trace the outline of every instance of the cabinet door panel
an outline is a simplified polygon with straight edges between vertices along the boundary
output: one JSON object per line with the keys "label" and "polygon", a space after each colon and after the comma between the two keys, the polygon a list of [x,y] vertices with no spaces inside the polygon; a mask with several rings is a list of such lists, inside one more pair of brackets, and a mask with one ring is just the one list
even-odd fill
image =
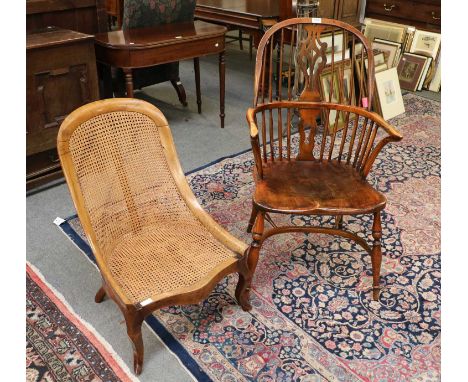
{"label": "cabinet door panel", "polygon": [[361,0],[341,0],[340,8],[338,18],[339,19],[345,22],[351,23],[359,21],[359,16],[361,4]]}
{"label": "cabinet door panel", "polygon": [[340,0],[320,0],[319,8],[318,11],[318,15],[319,17],[328,18],[335,18],[335,4]]}

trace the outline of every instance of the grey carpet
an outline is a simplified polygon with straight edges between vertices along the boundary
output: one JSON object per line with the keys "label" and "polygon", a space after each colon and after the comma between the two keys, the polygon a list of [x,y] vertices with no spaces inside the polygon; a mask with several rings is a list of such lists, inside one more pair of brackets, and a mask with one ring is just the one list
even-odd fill
{"label": "grey carpet", "polygon": [[[231,44],[227,52],[226,61],[226,125],[224,129],[219,128],[219,97],[218,64],[216,57],[201,58],[202,114],[197,114],[193,65],[192,61],[182,62],[180,68],[181,78],[186,90],[189,105],[186,109],[179,103],[175,92],[170,84],[159,84],[136,94],[137,98],[145,99],[160,108],[169,121],[183,169],[187,172],[224,156],[235,154],[250,147],[247,125],[245,119],[245,112],[251,104],[253,89],[253,69],[254,63],[249,60],[248,49],[239,51],[236,44]],[[50,185],[43,187],[27,197],[27,259],[41,271],[48,282],[61,293],[77,313],[92,325],[111,345],[127,364],[131,367],[132,357],[131,347],[127,338],[122,315],[114,303],[108,300],[99,305],[94,303],[94,295],[100,285],[100,279],[97,270],[59,230],[52,222],[57,216],[67,217],[75,213],[66,185],[61,180]],[[189,381],[191,378],[173,355],[167,351],[163,344],[145,327],[143,331],[145,347],[145,361],[143,373],[140,377],[141,381]],[[440,93],[425,92],[420,95],[440,100]]]}

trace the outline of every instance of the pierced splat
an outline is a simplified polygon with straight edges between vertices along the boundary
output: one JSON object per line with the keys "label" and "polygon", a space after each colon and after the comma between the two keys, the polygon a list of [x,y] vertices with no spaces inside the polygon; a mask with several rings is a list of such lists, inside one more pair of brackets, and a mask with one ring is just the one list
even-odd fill
{"label": "pierced splat", "polygon": [[[326,29],[325,26],[305,25],[302,29],[302,33],[298,32],[298,35],[305,34],[305,37],[298,41],[298,48],[296,58],[297,68],[296,72],[295,85],[298,94],[300,91],[299,101],[315,102],[320,101],[319,80],[322,72],[327,62],[326,52],[328,45],[320,40],[321,33]],[[313,151],[317,126],[317,121],[321,113],[321,109],[303,109],[299,111],[300,119],[298,125],[299,137],[300,135],[298,160],[314,160]],[[301,79],[303,83],[302,91],[298,90],[301,88]],[[309,128],[307,137],[305,130]]]}

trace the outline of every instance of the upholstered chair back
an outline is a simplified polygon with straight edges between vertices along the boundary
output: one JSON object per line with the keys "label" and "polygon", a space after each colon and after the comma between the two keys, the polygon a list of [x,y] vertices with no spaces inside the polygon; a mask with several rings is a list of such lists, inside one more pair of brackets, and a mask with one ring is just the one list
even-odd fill
{"label": "upholstered chair back", "polygon": [[189,21],[193,21],[196,0],[124,0],[123,24],[122,29],[140,28],[156,26],[162,24]]}

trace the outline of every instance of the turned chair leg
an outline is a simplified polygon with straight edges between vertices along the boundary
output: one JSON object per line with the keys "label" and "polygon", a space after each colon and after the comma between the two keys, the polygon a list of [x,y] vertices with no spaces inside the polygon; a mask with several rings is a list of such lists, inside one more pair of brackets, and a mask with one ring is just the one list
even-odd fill
{"label": "turned chair leg", "polygon": [[95,296],[95,302],[97,303],[101,303],[104,299],[106,295],[106,293],[102,285],[101,287],[98,291]]}
{"label": "turned chair leg", "polygon": [[248,233],[251,233],[252,231],[253,226],[255,222],[258,212],[258,211],[255,206],[256,205],[252,205],[252,209],[251,214],[248,225],[247,230]]}
{"label": "turned chair leg", "polygon": [[341,215],[336,215],[335,218],[335,223],[334,228],[338,229],[342,229],[343,227],[343,216]]}
{"label": "turned chair leg", "polygon": [[128,311],[124,314],[126,323],[128,336],[132,344],[133,351],[134,367],[134,372],[137,376],[141,373],[143,365],[144,353],[144,348],[141,330],[143,319],[138,313],[134,312],[128,312]]}
{"label": "turned chair leg", "polygon": [[253,278],[257,264],[262,243],[262,238],[264,230],[264,212],[259,212],[256,210],[255,214],[256,218],[254,227],[253,228],[252,239],[253,237],[252,243],[246,251],[245,257],[246,261],[245,265],[246,269],[244,272],[239,272],[239,281],[236,288],[236,297],[239,303],[244,310],[250,310],[251,306],[249,302],[249,295]]}
{"label": "turned chair leg", "polygon": [[373,298],[376,302],[379,298],[380,288],[380,272],[382,259],[381,242],[382,233],[381,228],[381,215],[380,211],[374,212],[374,217],[372,231],[372,235],[374,240],[371,255],[372,266],[373,282]]}
{"label": "turned chair leg", "polygon": [[243,50],[243,35],[242,30],[239,29],[239,42],[240,50]]}

